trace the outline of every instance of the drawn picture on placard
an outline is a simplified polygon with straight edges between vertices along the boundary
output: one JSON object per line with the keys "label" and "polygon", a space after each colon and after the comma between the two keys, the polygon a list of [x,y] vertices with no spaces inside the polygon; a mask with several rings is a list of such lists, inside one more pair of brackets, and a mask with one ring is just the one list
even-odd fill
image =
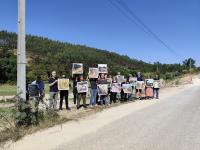
{"label": "drawn picture on placard", "polygon": [[107,64],[98,64],[99,73],[107,73],[108,72],[107,68]]}
{"label": "drawn picture on placard", "polygon": [[77,82],[77,89],[78,93],[83,93],[88,92],[88,82],[87,81],[83,81],[81,82]]}
{"label": "drawn picture on placard", "polygon": [[137,81],[136,89],[144,89],[145,87],[144,81]]}
{"label": "drawn picture on placard", "polygon": [[135,77],[130,77],[129,80],[130,83],[135,82],[137,82],[137,78]]}
{"label": "drawn picture on placard", "polygon": [[154,80],[153,83],[153,87],[156,88],[160,88],[160,80]]}
{"label": "drawn picture on placard", "polygon": [[136,87],[137,83],[137,78],[135,77],[130,77],[129,79],[130,85],[131,83],[133,87]]}
{"label": "drawn picture on placard", "polygon": [[69,79],[58,79],[58,90],[69,90]]}
{"label": "drawn picture on placard", "polygon": [[112,83],[111,90],[111,92],[118,93],[120,93],[122,88],[121,89],[121,84],[119,83]]}
{"label": "drawn picture on placard", "polygon": [[83,74],[83,64],[81,63],[73,63],[72,68],[72,74]]}
{"label": "drawn picture on placard", "polygon": [[111,87],[112,82],[112,78],[107,78],[107,81],[108,87]]}
{"label": "drawn picture on placard", "polygon": [[146,86],[153,87],[153,84],[154,80],[152,79],[145,79],[145,82]]}
{"label": "drawn picture on placard", "polygon": [[98,78],[99,74],[99,72],[98,68],[89,68],[89,70],[88,77],[91,78]]}
{"label": "drawn picture on placard", "polygon": [[98,87],[98,95],[107,95],[108,93],[108,85],[106,84],[99,84]]}
{"label": "drawn picture on placard", "polygon": [[124,93],[132,93],[132,85],[130,84],[122,84],[122,88]]}
{"label": "drawn picture on placard", "polygon": [[118,83],[121,83],[125,81],[125,80],[124,76],[120,75],[117,75],[116,78]]}

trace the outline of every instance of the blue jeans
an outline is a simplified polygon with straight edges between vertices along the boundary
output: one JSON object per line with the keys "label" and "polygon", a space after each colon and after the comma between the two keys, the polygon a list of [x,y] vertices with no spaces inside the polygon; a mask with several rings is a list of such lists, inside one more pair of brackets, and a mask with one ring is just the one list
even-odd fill
{"label": "blue jeans", "polygon": [[128,94],[128,101],[132,100],[133,96],[132,98],[132,93],[128,93],[127,96]]}
{"label": "blue jeans", "polygon": [[100,98],[100,104],[103,105],[103,104],[108,105],[109,103],[108,96],[106,95],[101,95]]}
{"label": "blue jeans", "polygon": [[154,88],[154,98],[157,98],[158,100],[159,96],[159,88]]}
{"label": "blue jeans", "polygon": [[91,95],[90,102],[91,105],[96,105],[96,101],[97,93],[97,89],[91,89],[90,92]]}

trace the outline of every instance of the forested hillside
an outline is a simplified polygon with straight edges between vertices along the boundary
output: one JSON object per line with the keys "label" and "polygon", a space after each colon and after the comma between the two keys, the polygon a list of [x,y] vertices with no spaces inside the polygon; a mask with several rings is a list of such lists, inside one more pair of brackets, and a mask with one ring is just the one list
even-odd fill
{"label": "forested hillside", "polygon": [[[167,77],[167,73],[169,77],[170,76],[180,75],[181,74],[187,72],[187,66],[180,64],[165,64],[157,63],[151,64],[138,60],[129,58],[128,56],[123,55],[123,56],[116,53],[80,45],[75,45],[58,41],[54,41],[47,38],[29,35],[27,35],[26,40],[27,58],[28,62],[27,67],[27,77],[32,80],[37,74],[42,75],[43,79],[47,79],[48,75],[52,70],[57,70],[58,74],[65,73],[69,78],[71,74],[71,69],[72,63],[84,63],[84,75],[86,75],[88,71],[88,67],[96,67],[98,63],[108,64],[109,69],[109,73],[113,75],[119,72],[125,75],[132,74],[134,75],[137,71],[141,71],[144,75],[153,75],[157,70],[163,76]],[[16,82],[16,60],[17,38],[17,34],[5,31],[0,31],[0,69],[1,83],[10,82]]]}

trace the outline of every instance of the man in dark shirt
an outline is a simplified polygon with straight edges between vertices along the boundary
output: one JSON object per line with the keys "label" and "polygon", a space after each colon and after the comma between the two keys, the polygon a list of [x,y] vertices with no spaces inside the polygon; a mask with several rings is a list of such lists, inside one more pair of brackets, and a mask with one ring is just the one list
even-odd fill
{"label": "man in dark shirt", "polygon": [[50,89],[49,96],[49,107],[50,109],[54,108],[52,109],[57,110],[57,106],[58,94],[58,83],[56,75],[56,71],[52,71],[51,77],[49,79],[49,85]]}

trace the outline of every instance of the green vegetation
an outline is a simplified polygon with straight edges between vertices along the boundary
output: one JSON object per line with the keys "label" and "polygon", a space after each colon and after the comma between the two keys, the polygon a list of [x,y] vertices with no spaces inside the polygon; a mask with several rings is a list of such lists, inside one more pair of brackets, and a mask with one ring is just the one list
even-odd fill
{"label": "green vegetation", "polygon": [[[18,116],[18,112],[15,107],[11,108],[0,108],[0,144],[9,140],[11,140],[15,141],[19,139],[25,135],[33,133],[39,130],[54,126],[54,125],[63,123],[72,120],[62,117],[60,117],[56,112],[52,111],[40,111],[39,114],[39,122],[41,123],[36,125],[38,126],[33,125],[29,126],[16,126],[15,122],[16,122],[15,118]],[[21,115],[20,117],[22,117]]]}
{"label": "green vegetation", "polygon": [[4,84],[5,85],[0,85],[0,96],[4,96],[15,95],[16,93],[16,85],[12,85]]}
{"label": "green vegetation", "polygon": [[[76,45],[51,40],[47,38],[27,35],[26,39],[27,43],[26,47],[27,49],[27,56],[28,60],[27,69],[27,74],[28,80],[33,80],[37,74],[42,76],[43,80],[47,80],[48,76],[52,70],[56,70],[59,75],[65,73],[69,78],[71,75],[71,67],[72,63],[76,62],[80,62],[84,64],[84,75],[86,76],[88,68],[93,66],[97,66],[98,63],[104,63],[108,64],[109,68],[109,73],[112,75],[116,75],[118,71],[125,75],[132,74],[134,75],[138,71],[142,72],[145,76],[149,75],[154,76],[157,70],[163,78],[171,78],[188,72],[189,69],[187,63],[181,64],[162,64],[158,62],[151,64],[144,62],[140,60],[132,59],[127,56],[104,50],[100,50],[95,48],[91,48],[86,46]],[[16,58],[17,40],[17,34],[5,31],[0,31],[0,77],[0,83],[11,83],[16,82]],[[195,61],[192,65],[193,68],[195,68]]]}

